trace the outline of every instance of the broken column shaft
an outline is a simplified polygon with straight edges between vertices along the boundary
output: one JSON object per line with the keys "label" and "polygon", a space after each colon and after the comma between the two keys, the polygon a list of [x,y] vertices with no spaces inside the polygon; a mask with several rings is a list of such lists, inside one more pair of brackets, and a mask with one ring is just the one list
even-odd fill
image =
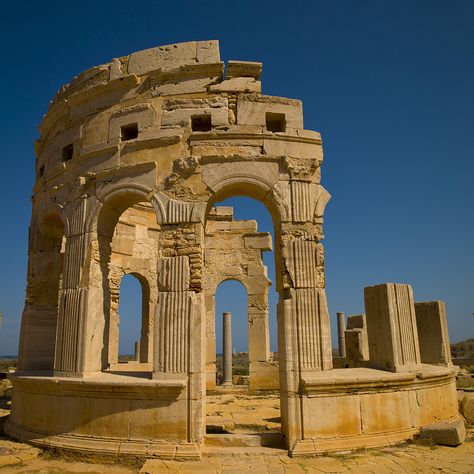
{"label": "broken column shaft", "polygon": [[231,320],[231,313],[225,311],[223,314],[223,372],[224,376],[223,385],[232,385],[232,343]]}

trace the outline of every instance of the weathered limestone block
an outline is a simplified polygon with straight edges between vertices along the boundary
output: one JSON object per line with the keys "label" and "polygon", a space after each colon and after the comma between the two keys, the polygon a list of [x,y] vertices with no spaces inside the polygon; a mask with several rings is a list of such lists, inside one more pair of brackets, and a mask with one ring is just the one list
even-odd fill
{"label": "weathered limestone block", "polygon": [[207,226],[212,225],[212,221],[233,221],[233,207],[225,206],[217,206],[212,208],[209,212],[208,218],[210,222],[209,221]]}
{"label": "weathered limestone block", "polygon": [[124,238],[114,237],[112,244],[113,251],[120,254],[127,255],[131,256],[133,252],[134,240],[129,238]]}
{"label": "weathered limestone block", "polygon": [[146,129],[152,127],[155,122],[155,112],[152,106],[147,103],[141,103],[121,109],[112,115],[109,122],[109,142],[111,142],[115,139],[123,138],[122,127],[136,123],[138,135],[139,134]]}
{"label": "weathered limestone block", "polygon": [[350,330],[345,330],[345,337],[346,357],[349,362],[355,363],[369,360],[369,355],[367,349],[367,340],[366,333],[361,329],[354,329]]}
{"label": "weathered limestone block", "polygon": [[38,158],[38,166],[40,167],[48,163],[43,172],[46,174],[62,163],[64,159],[63,154],[63,150],[69,145],[73,145],[72,150],[72,157],[75,157],[79,152],[79,146],[82,135],[82,125],[76,124],[57,133],[52,140],[48,140]]}
{"label": "weathered limestone block", "polygon": [[267,126],[267,113],[280,114],[284,116],[285,128],[303,129],[303,124],[302,106],[301,101],[297,100],[266,96],[260,96],[252,94],[240,94],[237,101],[237,124]]}
{"label": "weathered limestone block", "polygon": [[128,63],[128,73],[131,74],[141,75],[160,68],[174,68],[190,64],[201,63],[214,63],[220,61],[218,41],[200,41],[194,42],[180,43],[152,48],[131,54]]}
{"label": "weathered limestone block", "polygon": [[261,74],[263,65],[259,62],[241,61],[229,60],[227,64],[226,74],[226,78],[230,79],[233,78],[242,78],[247,77],[256,79],[260,79]]}
{"label": "weathered limestone block", "polygon": [[261,81],[255,79],[250,77],[236,77],[234,78],[229,78],[225,80],[218,84],[213,84],[208,87],[210,92],[233,92],[250,93],[254,92],[257,93],[261,93]]}
{"label": "weathered limestone block", "polygon": [[254,361],[249,364],[249,390],[279,390],[279,368],[278,361],[270,360],[265,362],[259,361]]}
{"label": "weathered limestone block", "polygon": [[367,334],[366,314],[360,315],[352,315],[347,318],[347,327],[345,334],[346,358],[350,361],[355,363],[369,360],[369,348]]}
{"label": "weathered limestone block", "polygon": [[[263,149],[265,154],[272,155],[282,155],[297,159],[308,160],[314,160],[318,162],[321,162],[323,158],[321,143],[317,142],[296,142],[284,140],[283,137],[277,136],[270,136],[266,135],[263,141]],[[289,133],[289,128],[285,130]]]}
{"label": "weathered limestone block", "polygon": [[451,354],[447,323],[446,318],[446,311],[444,302],[440,301],[433,301],[431,302],[419,302],[415,303],[416,318],[421,360],[422,363],[432,364],[447,365],[451,365]]}
{"label": "weathered limestone block", "polygon": [[265,251],[272,251],[272,242],[270,234],[266,232],[261,233],[249,234],[243,234],[244,244],[245,248],[258,250]]}
{"label": "weathered limestone block", "polygon": [[365,288],[364,292],[370,360],[371,366],[377,368],[394,372],[419,370],[421,366],[413,293],[410,285],[389,283]]}
{"label": "weathered limestone block", "polygon": [[128,75],[108,82],[107,84],[102,84],[81,90],[73,94],[68,96],[68,104],[70,108],[70,118],[75,121],[82,120],[91,115],[105,110],[113,106],[119,102],[132,98],[137,95],[141,80],[135,75]]}
{"label": "weathered limestone block", "polygon": [[430,439],[437,444],[451,446],[457,446],[463,443],[466,437],[466,428],[463,419],[458,419],[454,421],[436,423],[422,427],[419,435],[421,439]]}
{"label": "weathered limestone block", "polygon": [[469,423],[474,424],[474,393],[466,392],[461,403],[461,412],[464,417]]}
{"label": "weathered limestone block", "polygon": [[228,102],[226,98],[217,97],[208,99],[175,99],[164,102],[161,123],[161,127],[190,127],[193,117],[210,116],[211,127],[227,126],[229,124],[228,117],[229,115]]}
{"label": "weathered limestone block", "polygon": [[151,97],[170,96],[180,94],[205,93],[210,85],[214,84],[222,80],[224,69],[224,63],[220,62],[203,64],[187,65],[171,69],[159,69],[149,73]]}

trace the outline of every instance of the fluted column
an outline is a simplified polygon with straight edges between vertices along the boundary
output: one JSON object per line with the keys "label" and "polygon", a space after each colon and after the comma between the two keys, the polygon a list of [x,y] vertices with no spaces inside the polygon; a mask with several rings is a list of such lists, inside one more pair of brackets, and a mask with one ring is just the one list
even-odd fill
{"label": "fluted column", "polygon": [[56,346],[54,370],[56,375],[77,375],[83,371],[83,355],[85,350],[84,329],[86,322],[88,290],[82,283],[82,277],[87,251],[86,251],[90,236],[84,227],[89,209],[87,197],[82,197],[71,204],[69,223],[69,230],[66,240],[66,245],[64,259],[63,284],[59,299],[59,313],[56,337]]}

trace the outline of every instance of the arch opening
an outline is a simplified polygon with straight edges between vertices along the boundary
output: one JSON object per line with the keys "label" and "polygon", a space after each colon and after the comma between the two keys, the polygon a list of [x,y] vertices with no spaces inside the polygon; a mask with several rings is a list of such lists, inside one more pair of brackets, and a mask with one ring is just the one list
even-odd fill
{"label": "arch opening", "polygon": [[[235,195],[241,188],[225,188],[212,200],[212,206],[208,209],[205,230],[205,265],[206,269],[205,286],[206,299],[207,391],[208,415],[206,421],[206,431],[211,434],[223,432],[219,420],[221,403],[233,404],[227,412],[233,419],[225,421],[225,433],[253,433],[257,430],[281,432],[279,385],[278,347],[276,309],[278,298],[274,283],[277,278],[275,269],[279,258],[273,250],[275,237],[280,231],[280,220],[276,205],[269,211],[267,202],[257,199],[251,187]],[[231,312],[232,342],[232,386],[223,383],[222,362],[223,312]],[[264,391],[268,404],[265,408],[265,414],[258,412],[256,417],[252,417],[252,427],[246,420],[249,416],[242,400],[251,399]],[[222,395],[234,393],[232,401],[228,402]],[[216,357],[215,362],[210,357]]]}
{"label": "arch opening", "polygon": [[234,279],[227,279],[219,284],[215,292],[215,317],[216,339],[216,381],[217,385],[222,385],[224,378],[224,369],[223,365],[224,351],[224,323],[223,312],[230,313],[231,338],[232,344],[230,350],[232,357],[232,377],[236,385],[243,385],[245,380],[241,377],[246,377],[248,382],[249,368],[248,351],[248,340],[249,336],[248,319],[248,290],[241,281]]}
{"label": "arch opening", "polygon": [[[140,200],[141,196],[137,194],[125,195],[119,192],[106,201],[98,216],[97,227],[99,258],[98,266],[102,277],[102,307],[103,315],[97,314],[98,318],[102,317],[103,331],[103,341],[100,364],[102,370],[148,372],[152,370],[153,335],[152,331],[154,308],[156,301],[156,266],[158,247],[159,226],[156,222],[156,215],[151,203]],[[122,295],[122,282],[135,281],[135,298],[131,307],[128,303],[127,311],[131,317],[124,316],[123,322],[128,329],[133,328],[134,337],[123,330],[119,330],[121,297],[125,294],[127,299],[127,289]],[[123,349],[126,353],[126,363],[120,363],[119,358]],[[135,358],[134,342],[138,342],[139,347]],[[119,345],[123,338],[123,346]]]}
{"label": "arch opening", "polygon": [[140,275],[132,273],[130,274],[124,274],[120,282],[118,314],[117,319],[118,330],[117,357],[118,369],[132,368],[136,363],[147,362],[147,355],[146,350],[142,355],[141,346],[145,335],[146,338],[146,327],[148,323],[149,317],[148,311],[149,307],[149,286],[146,280]]}

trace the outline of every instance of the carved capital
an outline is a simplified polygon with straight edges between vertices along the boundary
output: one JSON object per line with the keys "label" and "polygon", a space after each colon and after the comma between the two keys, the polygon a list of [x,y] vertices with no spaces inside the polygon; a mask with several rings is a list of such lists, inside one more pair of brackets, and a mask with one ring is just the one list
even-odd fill
{"label": "carved capital", "polygon": [[289,174],[291,179],[301,180],[308,181],[315,181],[319,182],[320,178],[320,162],[317,158],[309,159],[303,159],[285,156],[283,159],[283,163]]}

